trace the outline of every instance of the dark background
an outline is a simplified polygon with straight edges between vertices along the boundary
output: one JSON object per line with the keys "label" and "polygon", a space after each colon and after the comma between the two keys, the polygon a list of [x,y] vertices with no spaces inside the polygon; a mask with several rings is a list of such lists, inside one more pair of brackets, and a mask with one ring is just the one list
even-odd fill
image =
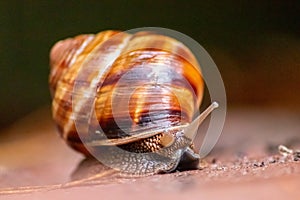
{"label": "dark background", "polygon": [[48,57],[51,46],[58,40],[83,33],[96,33],[103,30],[112,29],[126,30],[139,27],[150,26],[164,27],[179,31],[197,40],[210,54],[216,63],[223,77],[227,93],[229,107],[243,106],[248,107],[274,107],[282,109],[299,109],[300,97],[299,93],[300,85],[300,6],[299,1],[214,1],[153,1],[145,0],[117,1],[12,1],[0,1],[0,78],[1,82],[0,93],[0,128],[4,127],[35,109],[51,103],[48,87],[49,62]]}

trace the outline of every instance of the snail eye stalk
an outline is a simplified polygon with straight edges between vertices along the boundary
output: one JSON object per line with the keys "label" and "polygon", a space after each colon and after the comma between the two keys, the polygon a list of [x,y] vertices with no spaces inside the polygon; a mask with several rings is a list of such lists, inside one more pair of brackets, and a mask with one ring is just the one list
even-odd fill
{"label": "snail eye stalk", "polygon": [[217,102],[213,102],[210,106],[197,117],[193,122],[183,129],[184,133],[184,135],[192,141],[193,141],[197,134],[198,128],[201,124],[213,110],[219,107],[219,104]]}

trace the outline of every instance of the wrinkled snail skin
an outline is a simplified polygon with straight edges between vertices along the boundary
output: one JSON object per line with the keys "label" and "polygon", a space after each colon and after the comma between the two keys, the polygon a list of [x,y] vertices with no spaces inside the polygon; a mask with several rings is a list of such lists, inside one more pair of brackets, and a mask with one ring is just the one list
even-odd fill
{"label": "wrinkled snail skin", "polygon": [[[199,156],[191,149],[192,141],[184,137],[181,127],[191,123],[194,115],[200,105],[203,96],[204,84],[197,60],[188,48],[178,41],[169,37],[149,32],[141,32],[133,34],[116,31],[104,31],[97,34],[81,35],[61,41],[55,44],[50,53],[50,74],[49,78],[50,90],[53,98],[52,107],[53,118],[63,139],[74,149],[88,156],[97,152],[102,148],[110,148],[117,145],[128,152],[135,152],[143,161],[143,153],[154,152],[154,156],[147,159],[154,159],[145,163],[135,164],[139,167],[126,171],[148,174],[171,170],[177,167],[179,161],[189,157],[193,166],[199,160]],[[95,114],[95,120],[90,121],[88,131],[80,131],[80,138],[78,132],[78,127],[75,121],[80,121],[92,109]],[[155,155],[170,158],[172,165],[160,170],[156,165]],[[116,158],[112,162],[121,167],[125,163],[124,158]],[[150,163],[154,166],[149,171],[145,166]],[[109,149],[104,152],[104,157],[109,157]],[[87,150],[82,141],[90,145]],[[126,169],[130,168],[130,163],[126,163]],[[187,168],[194,168],[188,164],[187,164]],[[96,129],[100,124],[101,130]]]}

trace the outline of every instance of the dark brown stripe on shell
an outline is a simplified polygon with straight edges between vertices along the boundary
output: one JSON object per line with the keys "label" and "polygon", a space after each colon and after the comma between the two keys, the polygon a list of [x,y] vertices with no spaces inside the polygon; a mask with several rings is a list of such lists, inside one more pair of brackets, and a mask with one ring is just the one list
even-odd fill
{"label": "dark brown stripe on shell", "polygon": [[[93,36],[94,38],[85,49],[86,52],[78,56],[75,66],[69,66],[72,56],[76,50],[76,45],[80,44],[80,36],[73,39],[78,40],[75,46],[70,50],[66,47],[64,56],[61,52],[61,56],[58,60],[52,59],[51,65],[61,67],[57,71],[57,77],[50,77],[50,82],[58,82],[58,89],[54,86],[59,94],[55,95],[53,102],[53,107],[58,106],[59,109],[54,112],[54,117],[64,137],[73,148],[82,152],[85,154],[89,154],[86,149],[82,144],[77,132],[75,128],[75,124],[70,119],[72,113],[76,115],[87,112],[87,107],[84,104],[76,114],[72,107],[72,99],[77,95],[84,95],[79,93],[75,94],[73,92],[75,79],[78,86],[82,88],[89,87],[92,81],[97,78],[97,84],[96,105],[95,109],[98,122],[92,123],[90,125],[89,133],[83,133],[83,139],[91,140],[104,139],[102,134],[96,134],[97,128],[99,124],[109,138],[121,138],[147,129],[159,129],[166,127],[190,122],[195,111],[199,105],[203,95],[203,82],[200,72],[197,67],[197,62],[189,50],[182,44],[174,39],[148,32],[138,33],[132,36],[122,32],[118,37],[112,37],[120,32],[114,31],[106,31]],[[125,96],[117,101],[121,106],[125,102],[126,92],[132,88],[138,89],[138,91],[133,92],[129,102],[129,119],[123,108],[116,116],[112,117],[112,107],[111,102],[114,98],[112,92],[116,90],[118,86],[118,92],[123,92]],[[116,56],[113,64],[106,69],[100,77],[96,70],[100,67],[99,62],[107,53],[114,52],[119,43],[124,41],[122,36],[131,38],[129,42],[125,46],[117,50],[122,50],[121,54]],[[133,73],[128,76],[123,85],[120,82],[120,78],[129,71],[138,68],[142,70],[138,73]],[[150,138],[145,139],[127,146],[128,149],[133,148],[139,149],[142,144]],[[89,102],[88,100],[94,98],[91,93],[86,93],[82,102]],[[126,131],[124,132],[118,127],[119,123]],[[181,91],[181,94],[177,96],[172,93]],[[68,122],[68,129],[65,128]],[[154,76],[149,76],[152,72]],[[63,78],[58,78],[63,74]],[[114,121],[118,120],[118,125]],[[151,105],[155,107],[150,109]],[[183,103],[181,106],[179,102]]]}

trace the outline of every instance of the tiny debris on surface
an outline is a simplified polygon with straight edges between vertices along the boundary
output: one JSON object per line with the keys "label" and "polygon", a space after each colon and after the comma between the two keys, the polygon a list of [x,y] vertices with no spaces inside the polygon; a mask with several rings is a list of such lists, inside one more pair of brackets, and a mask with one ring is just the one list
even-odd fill
{"label": "tiny debris on surface", "polygon": [[292,154],[295,152],[291,149],[290,149],[283,145],[279,145],[278,148],[279,153],[284,156],[287,156]]}
{"label": "tiny debris on surface", "polygon": [[292,156],[294,161],[299,161],[300,157],[300,150],[294,150],[290,149],[283,145],[279,145],[278,149],[280,154],[286,157],[288,156]]}

